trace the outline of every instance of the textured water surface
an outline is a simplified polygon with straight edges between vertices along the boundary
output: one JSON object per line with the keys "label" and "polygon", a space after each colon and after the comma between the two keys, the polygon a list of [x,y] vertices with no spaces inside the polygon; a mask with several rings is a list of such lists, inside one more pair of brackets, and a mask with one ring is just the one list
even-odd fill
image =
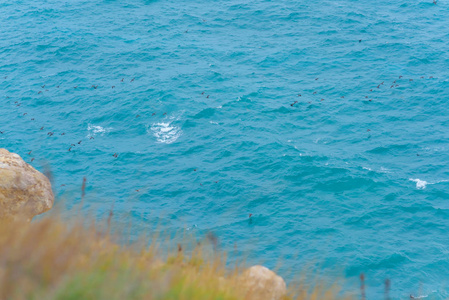
{"label": "textured water surface", "polygon": [[163,226],[202,232],[213,231],[219,238],[221,248],[253,262],[275,267],[280,260],[285,272],[296,273],[308,268],[330,280],[346,277],[345,290],[357,289],[359,273],[366,273],[368,299],[381,298],[385,278],[391,279],[393,299],[408,299],[410,294],[436,299],[449,297],[449,172],[447,168],[449,157],[449,4],[445,1],[358,1],[235,1],[152,1],[148,0],[102,1],[30,1],[2,0],[0,8],[0,146],[19,154],[41,171],[50,164],[58,198],[79,200],[82,177],[87,176],[86,209],[94,207],[102,219],[114,205],[115,211],[129,214],[142,232],[163,218]]}

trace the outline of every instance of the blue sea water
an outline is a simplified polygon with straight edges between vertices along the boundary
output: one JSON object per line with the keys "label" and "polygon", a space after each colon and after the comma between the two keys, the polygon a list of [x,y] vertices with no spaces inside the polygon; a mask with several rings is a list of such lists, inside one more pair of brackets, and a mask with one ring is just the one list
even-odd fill
{"label": "blue sea water", "polygon": [[252,263],[262,263],[272,269],[282,262],[280,273],[290,280],[306,269],[311,269],[318,277],[331,282],[345,277],[345,291],[358,290],[360,273],[365,273],[368,299],[382,298],[385,279],[390,279],[392,299],[408,299],[410,294],[435,299],[449,298],[449,2],[364,0],[284,1],[255,0],[251,1],[98,0],[42,1],[1,0],[0,9],[0,146],[17,153],[39,170],[51,167],[57,199],[79,199],[82,177],[87,177],[86,209],[94,207],[99,218],[104,218],[113,205],[117,214],[128,213],[141,232],[151,229],[156,220],[169,229],[185,228],[200,233],[211,231],[218,236],[221,248]]}

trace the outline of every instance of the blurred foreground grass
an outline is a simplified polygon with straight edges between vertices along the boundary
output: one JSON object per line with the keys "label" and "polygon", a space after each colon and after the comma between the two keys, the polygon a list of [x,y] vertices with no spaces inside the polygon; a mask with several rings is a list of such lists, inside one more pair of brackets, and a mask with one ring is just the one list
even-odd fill
{"label": "blurred foreground grass", "polygon": [[[109,226],[87,225],[85,220],[68,222],[57,216],[50,215],[30,223],[0,223],[0,299],[59,299],[63,300],[80,299],[207,299],[261,299],[261,295],[256,295],[245,289],[239,279],[243,266],[230,269],[226,267],[226,255],[206,250],[203,242],[195,244],[190,251],[184,250],[182,245],[173,245],[174,250],[170,253],[161,250],[153,243],[144,242],[125,245],[116,242],[117,238],[109,233]],[[338,288],[324,289],[319,286],[308,288],[300,285],[289,290],[289,295],[284,299],[342,299],[338,295]]]}

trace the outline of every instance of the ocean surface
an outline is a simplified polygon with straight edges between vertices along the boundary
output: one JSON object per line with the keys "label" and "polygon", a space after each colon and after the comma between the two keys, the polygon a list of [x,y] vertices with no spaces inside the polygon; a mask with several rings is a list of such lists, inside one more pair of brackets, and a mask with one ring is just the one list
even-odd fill
{"label": "ocean surface", "polygon": [[284,1],[255,0],[251,1],[97,0],[37,1],[1,0],[0,11],[0,146],[18,154],[39,170],[51,169],[57,201],[80,202],[82,177],[87,177],[85,210],[93,209],[98,219],[105,219],[112,207],[117,215],[127,214],[135,226],[134,234],[148,233],[156,222],[166,230],[184,229],[196,233],[214,232],[221,248],[231,257],[276,268],[289,282],[307,269],[326,282],[340,282],[346,291],[359,291],[359,274],[365,273],[368,299],[382,299],[385,279],[391,279],[391,299],[410,299],[410,295],[430,299],[449,299],[449,1],[364,0]]}

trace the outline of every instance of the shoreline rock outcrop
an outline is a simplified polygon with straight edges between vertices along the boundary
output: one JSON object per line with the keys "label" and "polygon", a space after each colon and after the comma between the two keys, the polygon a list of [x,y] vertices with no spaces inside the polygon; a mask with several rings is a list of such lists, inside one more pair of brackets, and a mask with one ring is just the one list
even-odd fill
{"label": "shoreline rock outcrop", "polygon": [[24,161],[18,154],[12,153],[5,149],[0,148],[0,220],[25,220],[29,221],[36,215],[46,212],[53,206],[54,200],[54,196],[49,179],[43,174]]}

